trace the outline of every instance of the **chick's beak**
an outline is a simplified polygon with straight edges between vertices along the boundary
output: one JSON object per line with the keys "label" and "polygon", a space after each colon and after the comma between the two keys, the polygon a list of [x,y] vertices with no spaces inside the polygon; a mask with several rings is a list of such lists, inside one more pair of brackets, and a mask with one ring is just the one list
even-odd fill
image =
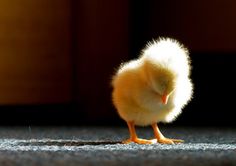
{"label": "chick's beak", "polygon": [[169,95],[164,94],[162,97],[162,102],[163,104],[167,104],[169,96]]}

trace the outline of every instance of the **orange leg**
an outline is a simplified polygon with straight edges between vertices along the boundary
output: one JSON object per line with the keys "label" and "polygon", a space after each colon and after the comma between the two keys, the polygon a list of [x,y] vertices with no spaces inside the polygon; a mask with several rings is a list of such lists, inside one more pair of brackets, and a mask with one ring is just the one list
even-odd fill
{"label": "orange leg", "polygon": [[157,124],[155,123],[153,124],[152,125],[152,129],[153,127],[154,134],[157,140],[157,142],[164,144],[170,144],[181,143],[185,142],[183,140],[175,139],[173,139],[165,138],[161,132],[160,131]]}
{"label": "orange leg", "polygon": [[122,143],[126,144],[134,142],[134,143],[143,144],[150,144],[155,143],[155,142],[151,140],[147,140],[138,138],[136,133],[135,128],[134,122],[127,122],[130,134],[130,138],[129,139],[122,142]]}

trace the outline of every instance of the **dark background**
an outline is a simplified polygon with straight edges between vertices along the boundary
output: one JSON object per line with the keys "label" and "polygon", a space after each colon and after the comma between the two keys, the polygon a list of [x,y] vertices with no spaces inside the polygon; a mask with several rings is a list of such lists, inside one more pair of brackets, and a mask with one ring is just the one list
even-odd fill
{"label": "dark background", "polygon": [[119,117],[111,103],[111,90],[110,81],[113,73],[120,63],[137,57],[140,51],[148,41],[163,36],[175,38],[189,48],[193,66],[192,77],[195,87],[193,100],[184,110],[182,115],[172,125],[199,126],[236,126],[234,102],[236,66],[236,1],[232,0],[223,1],[219,0],[203,0],[193,1],[185,0],[173,1],[147,0],[143,1],[133,0],[37,0],[32,1],[28,0],[1,0],[0,6],[0,125],[126,125]]}

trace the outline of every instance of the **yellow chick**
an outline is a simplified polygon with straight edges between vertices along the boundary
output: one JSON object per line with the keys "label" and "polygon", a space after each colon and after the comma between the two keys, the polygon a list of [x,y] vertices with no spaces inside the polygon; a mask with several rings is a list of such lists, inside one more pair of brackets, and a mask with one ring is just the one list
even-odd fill
{"label": "yellow chick", "polygon": [[[122,64],[116,73],[113,77],[112,82],[113,89],[112,96],[113,102],[121,118],[127,122],[129,128],[130,136],[128,140],[123,141],[123,143],[129,143],[134,142],[140,144],[151,144],[157,142],[167,144],[181,143],[184,140],[172,139],[164,137],[160,131],[157,124],[159,122],[172,122],[180,114],[182,109],[191,99],[193,88],[190,77],[190,60],[188,50],[176,40],[168,38],[162,38],[148,43],[146,47],[142,51],[138,59]],[[155,139],[151,140],[139,139],[135,131],[135,125],[142,126],[151,125],[154,131]]]}

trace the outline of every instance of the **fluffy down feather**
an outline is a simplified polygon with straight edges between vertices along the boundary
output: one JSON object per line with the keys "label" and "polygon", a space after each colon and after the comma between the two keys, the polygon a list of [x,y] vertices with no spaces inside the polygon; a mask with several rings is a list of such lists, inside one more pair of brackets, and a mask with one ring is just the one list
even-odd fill
{"label": "fluffy down feather", "polygon": [[[182,109],[191,99],[193,88],[190,77],[190,60],[188,50],[174,39],[166,38],[160,38],[160,39],[149,42],[146,47],[142,50],[141,55],[135,60],[123,64],[122,63],[112,80],[113,92],[112,94],[113,102],[121,118],[128,122],[132,122],[136,125],[144,126],[159,122],[171,122],[180,114]],[[167,102],[163,104],[163,96],[167,97]]]}

